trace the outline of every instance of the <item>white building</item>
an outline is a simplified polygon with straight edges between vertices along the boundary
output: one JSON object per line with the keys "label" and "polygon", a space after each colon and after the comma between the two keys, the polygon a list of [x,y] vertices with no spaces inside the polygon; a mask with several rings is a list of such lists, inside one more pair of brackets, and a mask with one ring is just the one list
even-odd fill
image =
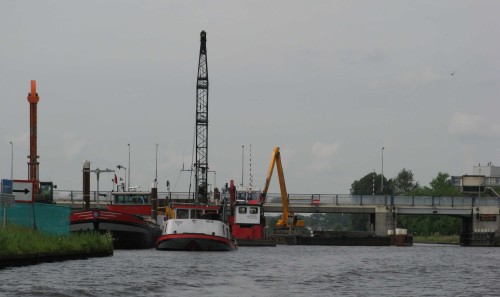
{"label": "white building", "polygon": [[481,165],[473,167],[473,175],[483,175],[486,177],[500,177],[500,167],[498,166],[492,166],[494,165],[490,162],[487,166],[481,166]]}
{"label": "white building", "polygon": [[500,186],[500,166],[494,166],[491,162],[484,166],[479,165],[477,166],[473,166],[473,175],[455,176],[452,177],[452,183],[454,186],[461,187],[461,192],[471,192],[484,191],[484,187],[491,187]]}
{"label": "white building", "polygon": [[473,175],[480,175],[485,176],[485,185],[488,186],[500,186],[500,168],[499,166],[495,166],[490,162],[485,166],[481,166],[481,165],[473,167]]}

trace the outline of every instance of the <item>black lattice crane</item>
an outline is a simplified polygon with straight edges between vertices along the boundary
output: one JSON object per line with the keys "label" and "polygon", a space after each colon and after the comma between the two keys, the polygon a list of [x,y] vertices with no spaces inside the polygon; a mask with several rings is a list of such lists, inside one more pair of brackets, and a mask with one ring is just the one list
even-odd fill
{"label": "black lattice crane", "polygon": [[196,186],[195,193],[195,197],[197,201],[203,204],[207,204],[208,200],[208,186],[207,179],[209,167],[208,166],[208,92],[209,88],[207,59],[206,38],[206,31],[200,32],[201,39],[196,90],[197,90],[196,111],[196,153],[195,157],[196,163],[194,164],[195,174],[195,182]]}

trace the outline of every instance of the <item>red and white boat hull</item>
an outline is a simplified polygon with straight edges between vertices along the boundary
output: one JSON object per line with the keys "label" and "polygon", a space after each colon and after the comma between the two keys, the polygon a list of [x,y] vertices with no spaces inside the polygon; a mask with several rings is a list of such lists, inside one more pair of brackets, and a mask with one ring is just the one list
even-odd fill
{"label": "red and white boat hull", "polygon": [[209,251],[230,251],[238,249],[230,233],[229,228],[226,224],[219,220],[197,219],[170,219],[165,222],[163,226],[163,232],[156,242],[156,249],[160,250]]}
{"label": "red and white boat hull", "polygon": [[191,251],[231,251],[236,249],[236,245],[232,240],[225,238],[217,236],[198,234],[172,234],[170,235],[166,235],[160,236],[158,240],[157,239],[156,249],[161,250]]}

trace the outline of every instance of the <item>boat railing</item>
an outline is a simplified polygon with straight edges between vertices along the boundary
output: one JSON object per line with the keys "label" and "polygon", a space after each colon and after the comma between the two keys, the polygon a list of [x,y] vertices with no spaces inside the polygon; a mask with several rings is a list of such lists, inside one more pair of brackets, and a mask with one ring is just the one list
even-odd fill
{"label": "boat railing", "polygon": [[[53,200],[56,202],[79,203],[83,202],[83,191],[65,190],[54,190],[54,196]],[[158,199],[162,199],[183,200],[189,201],[194,199],[194,193],[184,192],[158,192]],[[117,192],[111,191],[99,191],[99,200],[101,203],[104,202],[111,201],[112,194]],[[97,202],[97,191],[90,191],[90,202]],[[138,194],[138,192],[131,192],[131,194]],[[122,193],[127,193],[125,192],[119,192]]]}
{"label": "boat railing", "polygon": [[[72,204],[83,203],[83,191],[65,190],[54,190],[54,196],[53,200],[57,203],[68,203]],[[195,194],[192,192],[158,192],[158,200],[165,200],[173,202],[180,202],[191,203],[195,201]],[[99,203],[107,203],[112,201],[112,194],[120,193],[121,194],[128,192],[100,191],[99,192]],[[90,191],[90,202],[97,202],[97,191]],[[220,193],[220,202],[225,197],[229,198],[229,193]],[[209,193],[209,201],[214,201],[214,193]],[[130,194],[140,194],[140,192],[130,192]]]}

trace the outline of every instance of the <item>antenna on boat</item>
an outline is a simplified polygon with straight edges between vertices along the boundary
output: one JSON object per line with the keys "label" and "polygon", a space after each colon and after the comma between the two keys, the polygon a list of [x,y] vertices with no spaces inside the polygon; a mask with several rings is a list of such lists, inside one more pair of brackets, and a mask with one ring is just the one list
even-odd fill
{"label": "antenna on boat", "polygon": [[252,166],[252,146],[250,143],[249,162],[249,189],[251,192],[253,185],[253,177],[251,168]]}

